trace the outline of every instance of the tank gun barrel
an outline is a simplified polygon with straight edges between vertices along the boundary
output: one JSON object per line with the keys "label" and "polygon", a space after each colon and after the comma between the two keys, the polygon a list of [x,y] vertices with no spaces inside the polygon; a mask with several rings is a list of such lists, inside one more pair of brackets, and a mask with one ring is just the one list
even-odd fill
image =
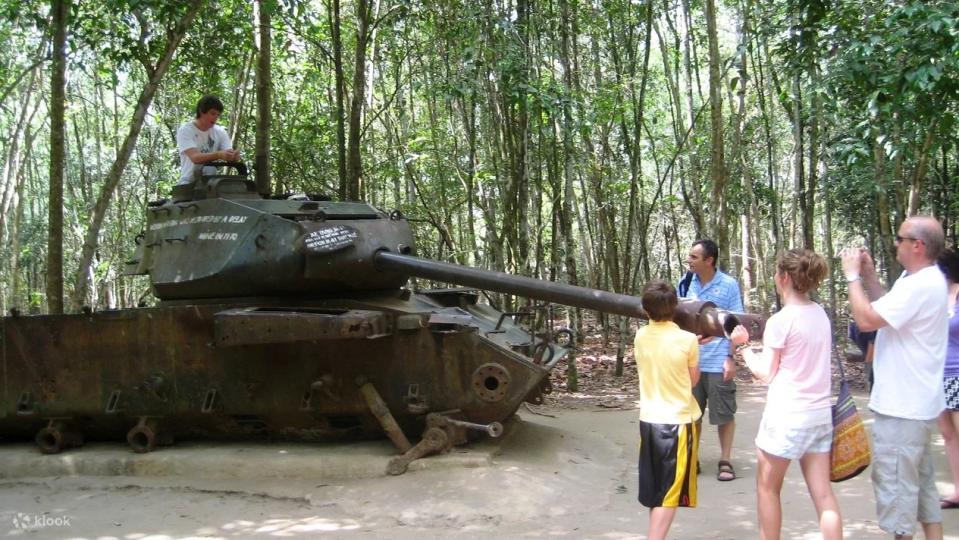
{"label": "tank gun barrel", "polygon": [[403,272],[413,276],[503,293],[533,298],[560,304],[596,310],[629,317],[647,319],[648,317],[637,297],[510,274],[502,272],[485,270],[384,251],[379,251],[375,257],[375,264],[378,270],[391,270]]}
{"label": "tank gun barrel", "polygon": [[[384,251],[374,254],[374,265],[378,270],[400,272],[413,276],[556,303],[635,318],[648,319],[648,314],[644,311],[639,297],[542,280],[500,272],[479,269]],[[752,339],[762,336],[763,318],[751,314],[734,313],[718,309],[710,302],[680,299],[675,320],[681,327],[696,334],[714,336],[726,336],[738,323],[746,326]]]}

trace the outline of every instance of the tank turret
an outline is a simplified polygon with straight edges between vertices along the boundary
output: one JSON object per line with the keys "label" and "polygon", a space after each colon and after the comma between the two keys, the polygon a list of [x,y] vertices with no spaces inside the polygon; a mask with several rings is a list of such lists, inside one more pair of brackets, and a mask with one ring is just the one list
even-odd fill
{"label": "tank turret", "polygon": [[177,186],[172,200],[163,200],[149,205],[145,231],[139,241],[135,258],[127,263],[126,274],[148,274],[155,294],[161,300],[271,296],[319,296],[353,291],[394,290],[405,284],[408,276],[400,272],[376,270],[372,264],[372,255],[381,250],[412,254],[413,237],[408,222],[397,212],[387,214],[365,203],[312,200],[305,196],[277,199],[261,198],[241,164],[230,164],[239,167],[239,174],[196,178],[193,186]]}
{"label": "tank turret", "polygon": [[[128,263],[128,274],[148,274],[156,296],[163,300],[295,295],[320,297],[362,291],[386,291],[400,289],[412,276],[637,318],[647,318],[637,297],[417,258],[410,224],[399,211],[383,212],[365,203],[312,200],[305,196],[281,200],[261,198],[242,164],[227,164],[238,169],[238,175],[201,176],[199,166],[193,186],[178,186],[173,199],[150,205],[144,237],[139,242],[136,258]],[[745,314],[729,314],[704,301],[682,300],[676,320],[682,327],[703,335],[724,336],[739,322],[747,323],[755,336],[761,333],[762,319]]]}

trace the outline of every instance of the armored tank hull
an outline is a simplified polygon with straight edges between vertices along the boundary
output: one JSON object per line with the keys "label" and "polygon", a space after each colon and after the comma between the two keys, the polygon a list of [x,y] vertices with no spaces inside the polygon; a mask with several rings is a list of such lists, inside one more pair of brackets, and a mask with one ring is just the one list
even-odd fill
{"label": "armored tank hull", "polygon": [[[172,199],[149,204],[146,229],[125,272],[149,276],[158,306],[67,315],[5,317],[2,321],[0,440],[33,438],[43,452],[56,453],[91,439],[126,439],[134,450],[142,453],[181,438],[249,439],[254,438],[313,440],[388,436],[402,454],[388,469],[400,474],[411,460],[466,441],[470,434],[500,435],[502,423],[525,401],[539,404],[549,388],[549,372],[568,355],[550,320],[538,334],[516,323],[531,312],[506,314],[478,301],[477,290],[446,289],[415,292],[402,288],[412,276],[635,317],[646,317],[638,298],[417,258],[409,222],[398,212],[385,213],[361,202],[340,203],[301,197],[280,200],[261,197],[241,166],[238,175],[196,176],[193,185],[176,187]],[[762,319],[716,310],[710,303],[683,301],[676,316],[677,324],[700,335],[723,335],[742,322],[757,336],[762,332]],[[415,447],[408,440],[422,433]]]}
{"label": "armored tank hull", "polygon": [[[303,301],[296,303],[265,298],[110,311],[81,315],[9,317],[3,320],[3,398],[0,413],[0,433],[4,439],[38,439],[41,448],[55,452],[71,445],[71,438],[121,440],[142,424],[149,423],[154,434],[141,441],[149,449],[173,438],[262,438],[307,440],[382,436],[383,428],[360,389],[372,384],[402,431],[411,435],[424,431],[427,412],[444,412],[454,419],[487,425],[507,419],[524,400],[539,401],[546,373],[566,352],[553,345],[550,364],[536,364],[526,353],[533,348],[530,335],[488,306],[475,304],[477,295],[464,291],[411,294],[398,291],[391,296]],[[52,425],[61,435],[48,432]]]}

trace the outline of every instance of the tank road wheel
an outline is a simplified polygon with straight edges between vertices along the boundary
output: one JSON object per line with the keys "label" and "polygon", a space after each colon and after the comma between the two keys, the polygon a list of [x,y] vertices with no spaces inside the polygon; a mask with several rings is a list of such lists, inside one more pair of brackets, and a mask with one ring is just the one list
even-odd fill
{"label": "tank road wheel", "polygon": [[45,454],[56,454],[61,452],[66,447],[63,433],[59,429],[48,427],[40,430],[35,437],[35,441],[41,452]]}
{"label": "tank road wheel", "polygon": [[66,423],[54,420],[51,420],[48,426],[38,431],[35,437],[35,442],[43,454],[56,454],[61,452],[66,449],[83,445],[83,435],[79,432],[74,430]]}
{"label": "tank road wheel", "polygon": [[139,423],[135,426],[127,433],[126,440],[133,451],[137,453],[146,453],[151,452],[155,449],[157,445],[165,445],[172,444],[172,438],[160,428],[158,422],[154,419],[144,417],[140,419]]}
{"label": "tank road wheel", "polygon": [[145,453],[152,452],[156,446],[156,440],[154,435],[144,430],[138,430],[138,428],[133,428],[127,435],[127,441],[132,450],[136,453]]}
{"label": "tank road wheel", "polygon": [[138,425],[130,430],[126,437],[128,443],[132,450],[137,453],[147,453],[152,451],[156,448],[157,440],[156,435],[153,430],[146,426]]}

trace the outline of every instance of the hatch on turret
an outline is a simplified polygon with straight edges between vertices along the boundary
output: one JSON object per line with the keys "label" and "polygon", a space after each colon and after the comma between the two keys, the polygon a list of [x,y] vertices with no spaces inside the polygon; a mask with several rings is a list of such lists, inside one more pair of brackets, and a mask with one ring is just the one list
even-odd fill
{"label": "hatch on turret", "polygon": [[[193,182],[188,184],[177,184],[172,191],[172,198],[174,202],[221,198],[234,199],[262,199],[263,195],[257,192],[256,183],[249,179],[246,165],[239,162],[214,162],[207,164],[194,166]],[[225,174],[217,173],[210,175],[203,175],[204,168],[208,169],[212,167],[222,167],[235,170],[237,174]]]}

